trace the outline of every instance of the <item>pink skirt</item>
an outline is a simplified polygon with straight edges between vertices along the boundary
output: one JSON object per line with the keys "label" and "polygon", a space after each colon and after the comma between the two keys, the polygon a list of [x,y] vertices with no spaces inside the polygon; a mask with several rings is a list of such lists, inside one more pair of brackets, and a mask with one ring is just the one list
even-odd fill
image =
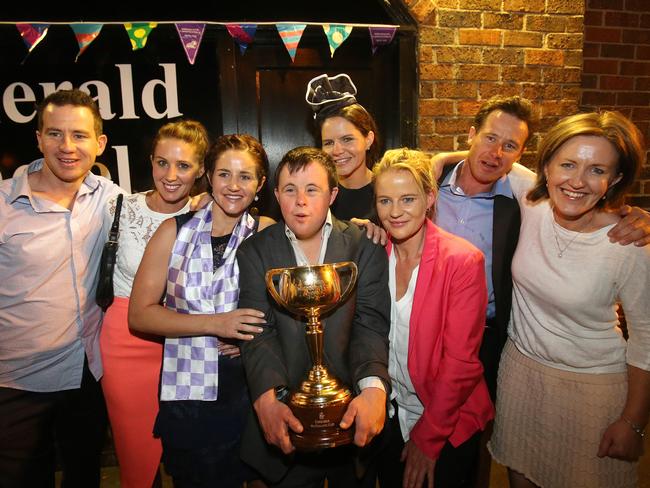
{"label": "pink skirt", "polygon": [[610,458],[598,458],[596,454],[603,434],[607,427],[619,417],[625,403],[627,391],[627,373],[599,374],[574,373],[546,366],[523,355],[512,342],[508,341],[501,358],[498,380],[498,392],[494,430],[488,448],[496,461],[523,475],[542,488],[631,488],[637,486],[637,464]]}
{"label": "pink skirt", "polygon": [[150,487],[158,471],[161,460],[162,449],[160,440],[153,437],[153,429],[158,410],[158,389],[162,359],[162,340],[141,338],[135,335],[129,330],[127,320],[129,299],[117,297],[105,315],[100,335],[100,342],[104,373],[101,383],[104,393],[120,469],[121,488],[137,488]]}

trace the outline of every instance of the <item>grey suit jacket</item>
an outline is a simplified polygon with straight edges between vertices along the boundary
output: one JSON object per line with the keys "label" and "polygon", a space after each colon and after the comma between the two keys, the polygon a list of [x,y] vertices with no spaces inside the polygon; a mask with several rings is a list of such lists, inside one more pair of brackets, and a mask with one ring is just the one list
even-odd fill
{"label": "grey suit jacket", "polygon": [[[388,265],[386,252],[383,247],[373,244],[358,227],[333,218],[333,226],[326,251],[325,262],[355,261],[359,271],[356,287],[345,302],[324,318],[324,362],[332,374],[354,389],[361,378],[376,376],[382,379],[389,393],[391,384],[388,374],[388,336],[390,325],[390,296],[388,288]],[[268,324],[262,333],[240,346],[252,401],[271,388],[287,386],[291,389],[297,388],[311,366],[311,361],[305,337],[305,325],[277,304],[267,292],[264,278],[266,271],[272,268],[296,266],[295,256],[284,229],[284,223],[278,223],[247,239],[238,249],[237,256],[240,273],[240,289],[239,308],[255,308],[265,313]],[[291,460],[278,449],[267,444],[253,412],[245,429],[242,444],[242,458],[256,469],[267,479],[274,482],[280,479],[291,465]]]}

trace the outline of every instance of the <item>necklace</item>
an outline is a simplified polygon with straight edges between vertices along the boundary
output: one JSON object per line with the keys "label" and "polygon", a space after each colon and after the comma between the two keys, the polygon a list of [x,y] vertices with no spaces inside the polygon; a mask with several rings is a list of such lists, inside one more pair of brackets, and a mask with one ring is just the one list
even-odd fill
{"label": "necklace", "polygon": [[584,230],[590,225],[594,217],[596,212],[594,210],[591,216],[587,222],[575,231],[575,235],[571,238],[567,244],[562,247],[560,244],[560,239],[556,227],[560,224],[557,224],[554,216],[554,212],[552,210],[552,223],[556,245],[558,250],[557,257],[562,258],[564,254],[570,246],[582,232]]}

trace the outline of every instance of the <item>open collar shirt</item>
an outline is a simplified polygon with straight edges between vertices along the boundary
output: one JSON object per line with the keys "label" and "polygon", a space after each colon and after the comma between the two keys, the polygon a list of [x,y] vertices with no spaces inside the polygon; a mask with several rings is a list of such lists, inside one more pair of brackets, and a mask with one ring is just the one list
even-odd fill
{"label": "open collar shirt", "polygon": [[41,158],[33,162],[23,174],[0,183],[0,386],[39,392],[48,392],[80,388],[84,359],[87,355],[90,370],[98,380],[103,374],[99,349],[99,334],[102,312],[94,302],[100,258],[110,225],[106,210],[108,200],[122,190],[109,180],[89,173],[78,190],[71,210],[32,194],[27,174],[40,170],[44,165]]}
{"label": "open collar shirt", "polygon": [[446,177],[440,186],[436,206],[436,224],[443,229],[470,242],[482,251],[485,257],[485,267],[488,291],[488,297],[487,318],[493,318],[495,314],[495,298],[492,277],[493,212],[494,208],[494,198],[499,195],[514,199],[512,190],[507,174],[496,181],[489,192],[480,193],[473,195],[466,195],[456,182],[464,161],[460,161]]}

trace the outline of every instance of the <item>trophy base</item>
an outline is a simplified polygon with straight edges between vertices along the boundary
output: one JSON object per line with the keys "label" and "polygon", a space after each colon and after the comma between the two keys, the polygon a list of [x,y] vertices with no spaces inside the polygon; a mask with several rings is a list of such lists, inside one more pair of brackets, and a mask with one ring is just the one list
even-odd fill
{"label": "trophy base", "polygon": [[290,432],[290,437],[293,445],[300,451],[311,451],[341,446],[353,442],[354,430],[353,425],[348,429],[341,429],[339,425],[350,401],[344,403],[322,406],[306,406],[289,404],[293,414],[299,419],[303,426],[303,433]]}

